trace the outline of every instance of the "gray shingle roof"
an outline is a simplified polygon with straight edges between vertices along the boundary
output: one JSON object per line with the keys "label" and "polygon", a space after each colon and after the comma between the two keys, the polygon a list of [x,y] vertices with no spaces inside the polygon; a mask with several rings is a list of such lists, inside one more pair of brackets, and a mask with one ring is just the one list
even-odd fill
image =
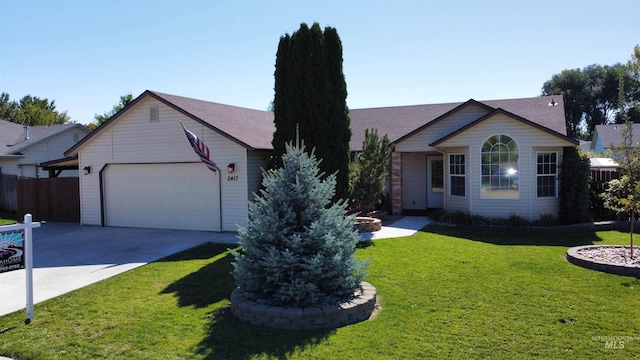
{"label": "gray shingle roof", "polygon": [[[600,141],[600,142],[604,148],[611,148],[611,146],[620,146],[622,129],[624,126],[624,124],[612,124],[608,125],[596,125],[595,130]],[[637,144],[640,140],[640,124],[633,123],[632,128],[632,138],[633,144]]]}
{"label": "gray shingle roof", "polygon": [[160,100],[182,112],[208,124],[224,135],[232,139],[241,143],[246,147],[254,149],[272,149],[271,141],[275,130],[275,126],[273,120],[273,113],[266,111],[256,110],[183,97],[151,91],[148,92]]}
{"label": "gray shingle roof", "polygon": [[30,126],[28,129],[29,140],[25,140],[24,135],[24,129],[23,125],[3,120],[0,120],[0,156],[8,156],[15,155],[26,148],[46,139],[59,133],[75,127],[85,127],[80,124],[56,124],[48,126]]}
{"label": "gray shingle roof", "polygon": [[[485,107],[490,111],[500,108],[547,128],[562,135],[566,135],[563,101],[559,96],[544,96],[533,98],[494,100],[478,102],[471,100],[466,102],[359,109],[350,110],[352,135],[350,146],[352,150],[360,150],[363,144],[365,128],[376,128],[380,136],[387,134],[393,142],[428,124],[460,106],[472,102]],[[106,125],[115,120],[129,108],[146,96],[151,96],[182,113],[208,126],[249,149],[258,150],[272,150],[271,142],[275,129],[272,112],[250,109],[178,96],[147,90],[124,109],[65,153],[66,156],[75,155],[74,151],[84,143],[88,141]],[[547,105],[553,100],[557,103],[554,107]]]}
{"label": "gray shingle roof", "polygon": [[[363,109],[355,109],[350,111],[352,133],[351,148],[357,150],[361,148],[364,138],[364,132],[366,128],[377,128],[379,136],[388,135],[390,140],[394,142],[407,135],[425,126],[449,112],[464,104],[475,101],[471,100],[466,102],[391,107]],[[562,135],[566,135],[566,129],[564,113],[564,105],[561,96],[540,96],[542,97],[515,99],[480,101],[478,102],[494,109],[500,108],[547,128]],[[554,106],[548,106],[552,99],[557,104]]]}

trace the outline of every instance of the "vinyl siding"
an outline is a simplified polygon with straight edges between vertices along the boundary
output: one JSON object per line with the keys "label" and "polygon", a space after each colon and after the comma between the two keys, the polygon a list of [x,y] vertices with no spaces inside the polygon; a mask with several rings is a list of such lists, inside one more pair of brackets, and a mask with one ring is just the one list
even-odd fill
{"label": "vinyl siding", "polygon": [[21,171],[19,166],[19,161],[18,159],[12,160],[8,160],[4,159],[6,160],[0,160],[0,171],[2,174],[6,174],[22,176]]}
{"label": "vinyl siding", "polygon": [[262,178],[262,169],[267,169],[269,160],[270,152],[260,151],[256,151],[252,152],[248,152],[247,156],[248,162],[248,198],[250,202],[254,200],[254,193],[257,193],[261,186]]}
{"label": "vinyl siding", "polygon": [[[87,131],[74,127],[61,132],[25,148],[20,151],[24,156],[16,162],[10,162],[16,165],[12,167],[1,165],[3,169],[3,173],[27,177],[35,177],[37,176],[45,178],[49,175],[48,171],[43,171],[39,166],[40,163],[52,160],[59,159],[64,157],[64,152],[75,144],[74,139],[74,133],[79,140],[87,135]],[[66,170],[61,172],[60,177],[78,177],[78,171],[72,170]]]}
{"label": "vinyl siding", "polygon": [[402,205],[404,210],[427,210],[427,172],[426,153],[402,153]]}
{"label": "vinyl siding", "polygon": [[476,120],[489,112],[487,110],[476,105],[469,105],[451,114],[447,118],[426,127],[419,132],[395,145],[395,151],[400,152],[415,152],[436,151],[429,144],[435,141]]}
{"label": "vinyl siding", "polygon": [[[246,149],[220,134],[209,129],[175,110],[152,98],[147,98],[129,110],[79,149],[79,167],[91,166],[92,170],[91,175],[80,176],[82,224],[101,225],[100,180],[100,170],[110,163],[132,164],[139,163],[168,163],[201,162],[190,146],[180,125],[180,121],[210,148],[212,160],[220,167],[222,199],[222,221],[224,231],[235,231],[238,224],[242,225],[247,223],[248,197],[247,193],[248,179],[247,167],[248,162]],[[150,109],[153,105],[158,107],[158,122],[150,122]],[[228,174],[226,166],[230,163],[235,163],[236,170],[234,174]]]}
{"label": "vinyl siding", "polygon": [[[572,146],[568,142],[503,115],[497,115],[449,139],[441,144],[441,149],[445,149],[449,154],[453,151],[449,148],[468,146],[469,150],[467,162],[467,176],[469,204],[468,210],[473,213],[489,217],[507,217],[512,214],[516,214],[530,220],[538,219],[540,212],[544,212],[557,214],[558,206],[558,199],[542,198],[538,199],[536,195],[536,151],[541,149],[557,151],[561,154],[563,146]],[[517,142],[519,151],[519,160],[520,190],[518,199],[487,199],[481,197],[481,146],[488,137],[497,134],[503,134],[509,136]],[[454,208],[453,198],[448,198],[447,203],[447,208]]]}

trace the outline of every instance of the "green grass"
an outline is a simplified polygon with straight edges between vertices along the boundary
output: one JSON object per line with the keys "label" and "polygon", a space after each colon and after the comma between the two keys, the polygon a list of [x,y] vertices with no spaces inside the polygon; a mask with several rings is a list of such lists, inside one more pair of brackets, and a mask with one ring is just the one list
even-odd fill
{"label": "green grass", "polygon": [[[21,359],[222,359],[284,358],[305,359],[414,359],[418,358],[463,359],[473,358],[520,359],[533,358],[628,359],[640,356],[640,283],[637,279],[596,272],[571,265],[562,257],[568,247],[580,244],[628,244],[628,234],[616,232],[572,235],[522,234],[462,228],[430,226],[413,237],[380,240],[364,244],[357,251],[358,257],[371,259],[366,279],[377,288],[382,308],[376,319],[331,331],[290,333],[255,328],[236,322],[228,314],[229,296],[234,286],[230,273],[232,257],[224,246],[209,245],[191,250],[37,305],[32,323],[24,326],[24,310],[0,318],[0,354]],[[606,349],[603,337],[626,336],[623,349]]]}
{"label": "green grass", "polygon": [[15,213],[0,211],[0,225],[11,224],[16,223],[16,215]]}

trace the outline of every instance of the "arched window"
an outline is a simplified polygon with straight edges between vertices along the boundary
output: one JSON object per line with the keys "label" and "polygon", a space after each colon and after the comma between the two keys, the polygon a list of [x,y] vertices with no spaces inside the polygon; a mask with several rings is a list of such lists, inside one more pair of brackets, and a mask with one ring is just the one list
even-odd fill
{"label": "arched window", "polygon": [[482,198],[519,198],[519,192],[518,145],[512,138],[506,135],[500,134],[489,137],[484,143],[481,150]]}

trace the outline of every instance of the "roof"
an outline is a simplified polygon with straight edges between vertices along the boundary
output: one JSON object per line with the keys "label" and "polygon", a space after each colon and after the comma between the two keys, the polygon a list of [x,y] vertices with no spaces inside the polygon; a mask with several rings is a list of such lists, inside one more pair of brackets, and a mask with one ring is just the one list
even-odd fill
{"label": "roof", "polygon": [[56,159],[40,163],[40,165],[44,170],[55,169],[78,169],[78,157],[77,155],[73,157],[67,157],[59,159]]}
{"label": "roof", "polygon": [[590,158],[590,167],[593,169],[597,168],[600,169],[611,169],[611,168],[615,169],[619,168],[619,165],[614,161],[610,158]]}
{"label": "roof", "polygon": [[480,101],[471,100],[464,102],[377,108],[350,110],[352,134],[351,149],[360,149],[364,140],[364,129],[369,128],[377,128],[380,136],[387,134],[391,142],[395,142],[428,126],[434,121],[445,118],[449,113],[467,104],[474,104],[487,107],[488,112],[500,108],[566,137],[566,125],[563,100],[561,96],[540,96],[542,97]]}
{"label": "roof", "polygon": [[213,102],[199,100],[156,92],[149,91],[149,93],[164,103],[189,116],[204,123],[215,130],[247,147],[255,150],[266,149],[272,149],[271,143],[275,129],[274,121],[272,112],[251,109],[221,104]]}
{"label": "roof", "polygon": [[[601,144],[605,148],[609,148],[613,145],[614,146],[620,146],[622,129],[624,128],[624,124],[612,124],[608,125],[596,125],[595,129],[595,133],[599,139]],[[640,124],[633,123],[632,126],[632,143],[637,144],[640,140]]]}
{"label": "roof", "polygon": [[119,118],[131,108],[144,99],[149,96],[163,103],[177,111],[251,150],[267,150],[272,149],[271,141],[275,128],[272,112],[251,109],[184,97],[147,90],[83,139],[65,152],[65,156],[75,156],[79,148]]}
{"label": "roof", "polygon": [[[562,96],[543,96],[531,98],[479,101],[471,100],[464,102],[358,109],[350,110],[352,136],[349,147],[353,150],[361,150],[366,128],[376,128],[380,136],[387,134],[392,143],[397,141],[441,119],[462,106],[473,104],[486,108],[488,113],[500,108],[545,130],[565,137],[566,129]],[[144,98],[150,96],[247,148],[251,150],[272,150],[271,143],[275,129],[273,113],[262,110],[256,110],[178,96],[147,90],[124,108],[66,152],[64,156],[73,156],[81,146],[115,121]]]}
{"label": "roof", "polygon": [[528,120],[515,114],[509,112],[501,108],[498,108],[468,124],[432,143],[430,146],[436,146],[458,134],[463,132],[476,125],[498,114],[502,114],[520,122],[524,123],[555,136],[574,144],[574,145],[578,145],[579,141],[568,137],[536,123]]}
{"label": "roof", "polygon": [[0,120],[0,156],[5,157],[19,157],[24,149],[47,139],[62,132],[75,128],[83,128],[87,133],[91,131],[82,124],[60,124],[32,126],[28,126],[28,139],[25,139],[25,130],[23,125],[21,124]]}

